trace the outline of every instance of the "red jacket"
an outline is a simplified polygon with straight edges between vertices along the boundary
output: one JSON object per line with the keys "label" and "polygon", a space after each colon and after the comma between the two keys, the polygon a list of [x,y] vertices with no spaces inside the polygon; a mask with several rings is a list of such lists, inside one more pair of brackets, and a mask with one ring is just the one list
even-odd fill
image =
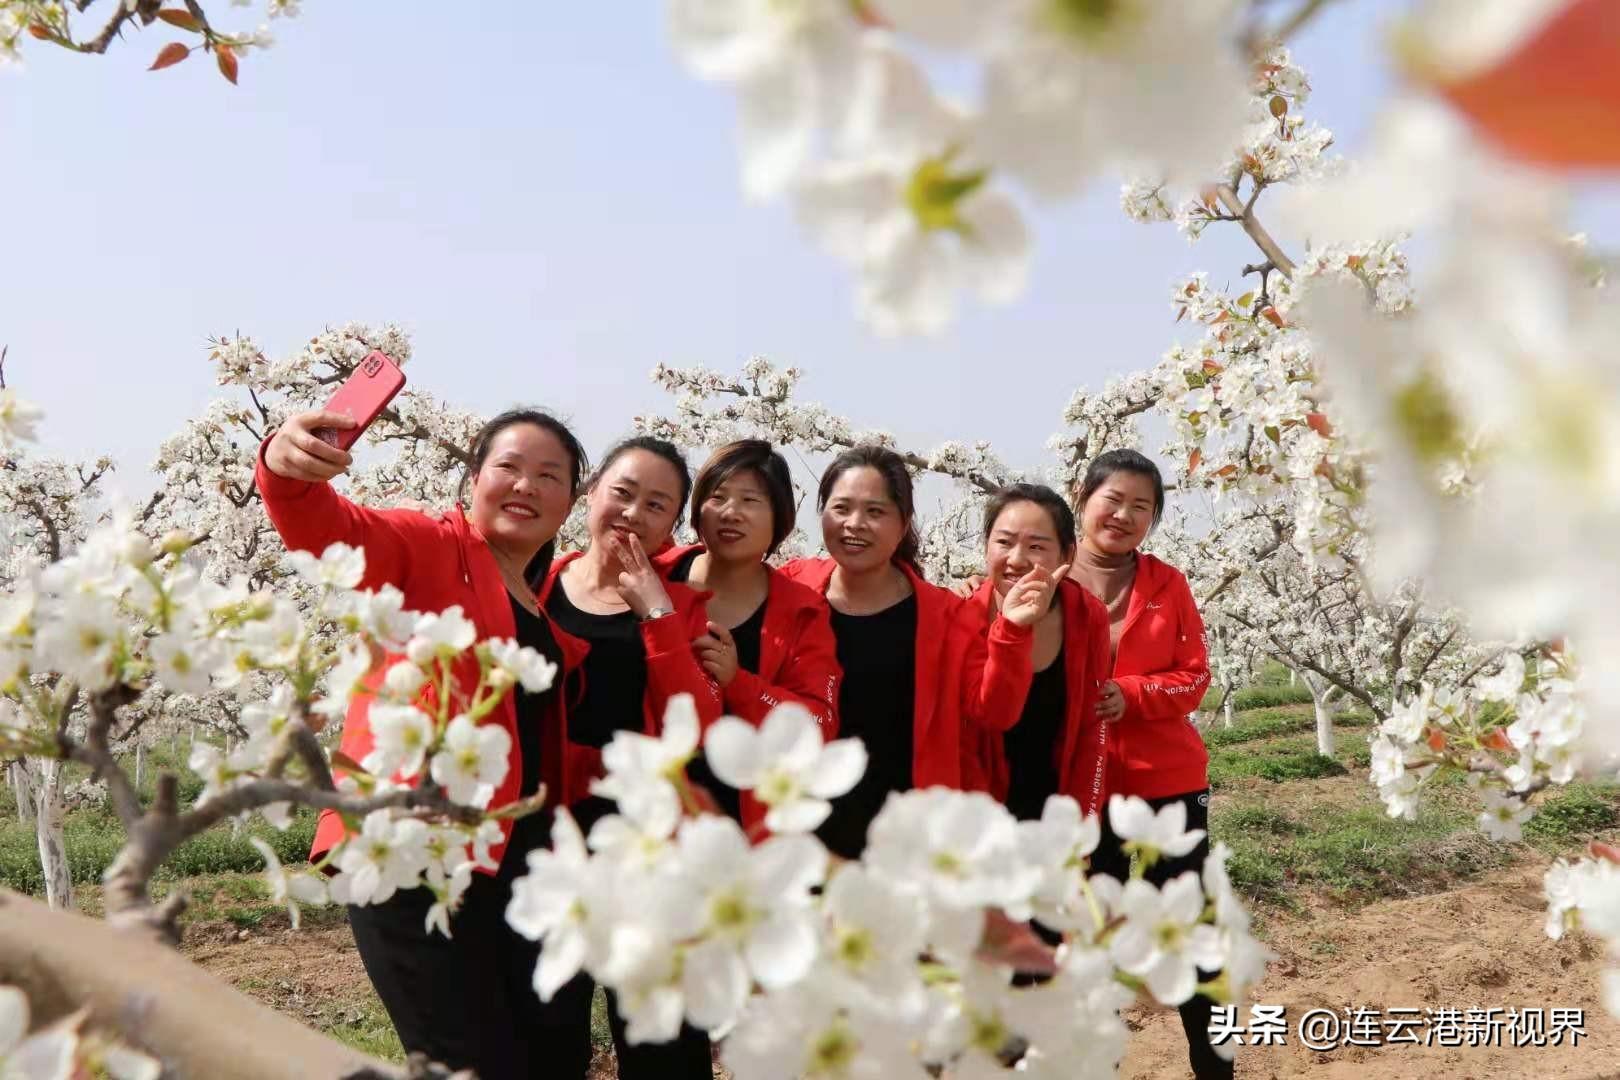
{"label": "red jacket", "polygon": [[[760,672],[740,670],[723,692],[725,711],[758,726],[771,709],[787,700],[804,706],[815,717],[825,739],[830,740],[837,734],[837,699],[842,673],[836,658],[836,643],[831,630],[829,609],[823,595],[771,567],[761,637]],[[665,550],[653,558],[654,565],[665,574],[702,545],[689,545]]]}
{"label": "red jacket", "polygon": [[[722,714],[720,686],[698,665],[690,642],[707,631],[707,613],[704,595],[677,583],[666,583],[666,590],[676,611],[670,616],[640,623],[647,668],[647,683],[644,698],[644,731],[652,736],[661,733],[664,713],[670,698],[679,693],[691,694],[703,730]],[[604,775],[600,749],[560,738],[567,751],[557,801],[569,806],[588,796],[591,781]],[[543,609],[563,568],[584,553],[575,551],[558,555],[538,595]],[[566,733],[566,717],[560,714],[556,718]]]}
{"label": "red jacket", "polygon": [[[914,703],[912,782],[915,789],[936,786],[965,789],[982,782],[972,773],[973,753],[964,730],[977,725],[1003,730],[1017,722],[1031,678],[1030,631],[998,617],[991,624],[981,609],[924,580],[911,567],[900,564],[910,581],[917,599],[916,672]],[[836,564],[831,558],[798,559],[781,568],[783,573],[824,596]]]}
{"label": "red jacket", "polygon": [[[1065,713],[1062,742],[1057,759],[1058,793],[1075,798],[1084,814],[1098,813],[1109,793],[1107,785],[1109,725],[1096,717],[1095,708],[1101,685],[1109,676],[1110,662],[1109,618],[1101,602],[1072,580],[1059,585],[1062,604],[1065,683]],[[981,727],[974,741],[985,789],[1005,803],[1011,778],[1004,753],[1004,734],[1011,724],[1004,728]],[[970,602],[987,613],[992,610],[993,581],[985,580]],[[1028,648],[1032,658],[1033,634],[1031,630]]]}
{"label": "red jacket", "polygon": [[[805,707],[817,721],[824,741],[836,738],[838,728],[837,707],[842,671],[838,664],[828,605],[821,594],[770,567],[760,646],[760,672],[754,673],[740,668],[723,693],[725,711],[758,726],[775,706],[790,701]],[[652,560],[665,575],[691,553],[702,550],[701,544],[665,549]],[[742,824],[751,829],[763,820],[766,809],[746,792],[741,798]]]}
{"label": "red jacket", "polygon": [[1187,581],[1182,572],[1145,552],[1138,557],[1137,570],[1113,666],[1113,676],[1125,699],[1125,714],[1110,726],[1110,790],[1150,799],[1195,792],[1208,787],[1208,751],[1191,719],[1209,686],[1209,674],[1203,624]]}
{"label": "red jacket", "polygon": [[[516,629],[504,580],[485,540],[467,520],[459,507],[438,517],[411,510],[373,511],[350,502],[327,484],[289,480],[268,470],[261,447],[255,479],[270,520],[289,549],[318,553],[338,541],[365,549],[366,571],[360,587],[374,590],[387,582],[402,590],[406,609],[435,613],[457,604],[475,625],[478,639],[514,637]],[[519,797],[522,772],[514,695],[509,693],[485,723],[499,723],[511,738],[507,773],[490,803],[498,807]],[[356,696],[350,703],[341,738],[341,751],[354,761],[362,761],[375,747],[369,724],[370,696]],[[564,694],[557,694],[556,730],[543,733],[541,771],[549,803],[553,803],[560,788],[563,748],[558,734],[566,729]],[[310,859],[316,860],[343,839],[347,831],[341,817],[327,809],[319,817]],[[563,657],[562,678],[581,663],[589,646],[552,626]],[[452,674],[469,693],[479,680],[479,663],[470,651],[459,659]],[[499,863],[511,831],[511,821],[501,820],[502,842],[491,847],[491,857]],[[367,676],[366,684],[374,689],[396,656],[390,656]]]}

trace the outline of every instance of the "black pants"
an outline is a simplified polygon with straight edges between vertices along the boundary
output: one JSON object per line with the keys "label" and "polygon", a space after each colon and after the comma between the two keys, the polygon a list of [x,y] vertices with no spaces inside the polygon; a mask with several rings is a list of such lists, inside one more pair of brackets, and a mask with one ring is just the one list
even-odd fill
{"label": "black pants", "polygon": [[[1208,788],[1197,792],[1146,800],[1156,810],[1178,801],[1187,807],[1186,829],[1202,829],[1207,834],[1194,849],[1185,856],[1161,859],[1146,871],[1144,877],[1149,883],[1159,886],[1189,870],[1201,873],[1210,849],[1208,834]],[[1220,1059],[1211,1045],[1208,1032],[1213,1002],[1203,994],[1196,994],[1178,1008],[1189,1048],[1189,1062],[1196,1080],[1233,1077],[1233,1063]],[[1092,872],[1107,874],[1124,883],[1130,877],[1130,860],[1104,814],[1100,844],[1091,859]],[[1201,981],[1213,978],[1217,973],[1199,969],[1198,976]]]}
{"label": "black pants", "polygon": [[[407,1052],[419,1051],[452,1068],[472,1068],[481,1080],[584,1080],[591,1060],[590,1015],[595,982],[583,973],[559,990],[550,1003],[541,1003],[532,983],[540,948],[505,924],[505,913],[513,879],[525,871],[525,853],[544,838],[514,836],[498,877],[475,873],[451,924],[452,938],[425,929],[425,916],[434,899],[425,887],[398,893],[383,905],[349,906],[350,925],[365,969]],[[705,1033],[687,1026],[671,1043],[628,1046],[613,996],[608,994],[609,1018],[622,1080],[708,1080],[712,1076],[709,1041]]]}

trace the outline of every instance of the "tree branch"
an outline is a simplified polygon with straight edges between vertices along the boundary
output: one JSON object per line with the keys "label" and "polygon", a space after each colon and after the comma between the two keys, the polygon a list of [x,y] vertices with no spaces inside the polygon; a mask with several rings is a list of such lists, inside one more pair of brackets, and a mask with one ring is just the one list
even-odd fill
{"label": "tree branch", "polygon": [[1287,256],[1254,214],[1252,202],[1247,206],[1240,201],[1231,183],[1225,182],[1216,185],[1215,192],[1218,199],[1239,221],[1245,231],[1279,272],[1292,280],[1296,264]]}

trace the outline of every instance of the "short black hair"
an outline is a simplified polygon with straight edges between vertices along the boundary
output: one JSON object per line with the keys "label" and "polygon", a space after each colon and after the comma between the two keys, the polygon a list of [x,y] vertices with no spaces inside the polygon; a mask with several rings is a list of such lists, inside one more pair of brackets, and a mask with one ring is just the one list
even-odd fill
{"label": "short black hair", "polygon": [[717,449],[698,471],[691,496],[691,519],[695,529],[701,524],[701,507],[721,485],[738,473],[752,471],[760,476],[766,486],[772,517],[771,543],[766,555],[773,555],[793,530],[796,519],[796,508],[790,470],[786,461],[767,440],[749,438],[734,441]]}

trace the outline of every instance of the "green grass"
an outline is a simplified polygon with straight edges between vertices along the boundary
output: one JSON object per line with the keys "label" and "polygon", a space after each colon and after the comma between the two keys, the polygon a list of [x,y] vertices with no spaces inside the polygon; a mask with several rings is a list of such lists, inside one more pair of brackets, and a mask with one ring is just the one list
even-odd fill
{"label": "green grass", "polygon": [[[1314,711],[1293,705],[1260,708],[1245,712],[1228,728],[1217,723],[1202,732],[1205,745],[1212,750],[1298,732],[1313,732],[1315,727]],[[1369,728],[1373,721],[1367,713],[1346,711],[1335,718],[1335,732]]]}
{"label": "green grass", "polygon": [[1245,712],[1253,709],[1293,704],[1310,704],[1313,699],[1309,688],[1302,684],[1291,687],[1283,684],[1272,686],[1256,686],[1236,691],[1232,695],[1234,711]]}
{"label": "green grass", "polygon": [[[297,863],[307,858],[314,832],[314,814],[298,813],[289,828],[281,832],[259,821],[240,833],[227,828],[215,828],[182,844],[158,870],[154,881],[166,881],[227,872],[257,872],[263,868],[263,859],[247,840],[250,835],[267,840],[283,862]],[[125,840],[120,821],[108,810],[70,812],[64,828],[70,873],[75,883],[97,883]],[[44,892],[35,831],[13,817],[0,826],[0,886],[35,895]]]}
{"label": "green grass", "polygon": [[[1415,822],[1389,818],[1370,783],[1324,790],[1308,782],[1318,777],[1351,775],[1364,780],[1370,753],[1359,731],[1339,735],[1335,758],[1317,755],[1309,713],[1278,710],[1250,718],[1232,729],[1209,732],[1211,785],[1223,792],[1212,805],[1211,835],[1232,847],[1229,871],[1235,884],[1253,900],[1294,909],[1302,889],[1350,903],[1441,890],[1532,853],[1539,857],[1576,852],[1592,839],[1620,826],[1620,785],[1576,782],[1545,794],[1519,845],[1493,842],[1477,828],[1478,798],[1457,775],[1429,785]],[[1274,781],[1276,788],[1242,783],[1256,779]],[[1359,718],[1351,728],[1370,722]]]}
{"label": "green grass", "polygon": [[1308,887],[1343,902],[1361,902],[1382,897],[1411,895],[1444,888],[1510,861],[1515,853],[1510,846],[1495,844],[1476,830],[1470,818],[1453,806],[1428,804],[1414,823],[1389,818],[1380,805],[1372,804],[1304,815],[1243,805],[1224,807],[1217,800],[1212,814],[1211,833],[1215,839],[1225,841],[1234,851],[1228,867],[1234,885],[1254,900],[1292,906],[1301,887]]}
{"label": "green grass", "polygon": [[1255,778],[1278,782],[1344,775],[1354,770],[1367,768],[1370,763],[1370,749],[1362,735],[1353,731],[1339,734],[1335,741],[1336,754],[1330,758],[1317,752],[1314,730],[1307,734],[1289,735],[1216,747],[1210,753],[1209,774],[1212,788],[1219,790],[1241,780]]}

